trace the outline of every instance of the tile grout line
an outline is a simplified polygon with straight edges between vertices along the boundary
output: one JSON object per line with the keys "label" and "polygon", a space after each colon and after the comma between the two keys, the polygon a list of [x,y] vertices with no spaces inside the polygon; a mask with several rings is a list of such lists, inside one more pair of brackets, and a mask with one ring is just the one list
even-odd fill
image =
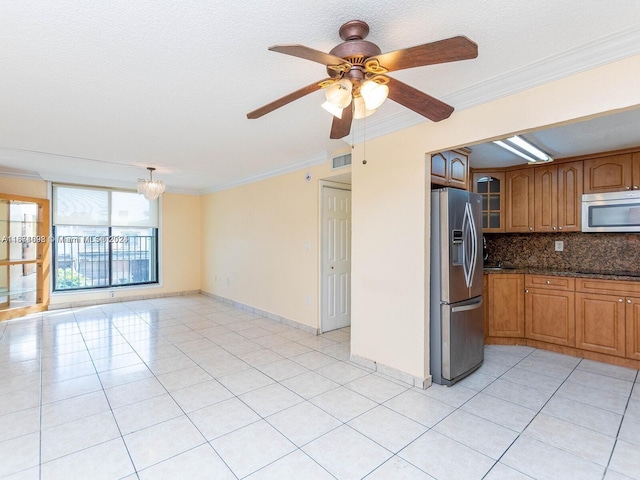
{"label": "tile grout line", "polygon": [[[638,371],[636,371],[636,374],[632,383],[631,391],[630,391],[620,423],[618,427],[612,449],[610,454],[603,474],[603,478],[605,478],[608,471],[609,471],[612,458],[616,447],[618,443],[620,432],[625,419],[626,413],[634,391],[636,383],[639,377]],[[619,473],[614,470],[610,470],[617,473]]]}
{"label": "tile grout line", "polygon": [[[120,434],[120,438],[127,452],[128,457],[134,470],[134,474],[139,478],[136,467],[129,449],[124,439],[121,428],[117,421],[103,383],[95,363],[95,361],[89,350],[85,334],[81,328],[77,317],[74,312],[74,318],[79,331],[85,345],[86,350],[91,360],[97,378],[102,389],[102,392],[109,407],[110,412],[119,434]],[[112,324],[112,319],[100,309],[107,319],[109,323],[113,325],[119,333],[118,327]],[[98,445],[106,443],[110,440],[96,444]],[[91,448],[97,445],[95,445],[86,448]]]}
{"label": "tile grout line", "polygon": [[[570,376],[577,368],[581,361],[580,359],[573,368],[570,373],[560,384],[554,391],[549,398],[539,409],[536,413],[523,429],[521,430],[513,441],[504,451],[485,475],[484,478],[491,472],[504,456],[510,449],[520,438],[531,424],[538,416],[549,402],[555,395],[561,387],[567,380]],[[508,372],[514,368],[520,363],[531,355],[540,349],[534,349],[527,355],[520,360],[501,375],[497,378],[500,378]],[[521,473],[529,477],[526,473],[509,466],[509,468],[513,468],[520,473]],[[570,452],[565,452],[570,454],[576,456]]]}
{"label": "tile grout line", "polygon": [[[123,335],[118,326],[114,324],[114,327],[118,330],[119,334],[123,336],[127,343],[133,350],[140,359],[145,366],[162,387],[165,391],[168,396],[175,402],[177,406],[182,412],[182,413],[189,421],[202,437],[204,441],[202,444],[193,447],[185,451],[164,459],[152,465],[147,466],[144,470],[145,470],[177,456],[206,444],[209,445],[216,454],[234,476],[238,478],[237,476],[226,462],[213,446],[197,425],[193,421],[186,411],[182,407],[175,399],[171,393],[163,383],[159,380],[157,376],[149,366],[145,360],[141,358],[135,349],[131,344],[127,338]],[[136,475],[138,476],[139,471],[132,459],[131,459]],[[170,343],[174,346],[177,346],[169,340],[163,335],[159,333],[159,335]],[[139,430],[138,431],[158,425],[163,422],[158,423]],[[193,361],[190,356],[181,350],[182,354],[186,355],[189,359]],[[126,442],[123,435],[121,434],[122,439],[126,447]],[[141,320],[147,323],[141,316],[136,314]],[[237,396],[227,389],[227,390],[237,398]],[[201,368],[197,362],[193,362]],[[222,387],[226,389],[225,386],[221,384]],[[211,378],[216,381],[218,381],[213,377]],[[117,422],[114,415],[114,420]],[[199,316],[203,315],[197,314]],[[150,324],[149,326],[153,328]],[[118,427],[120,429],[119,424]],[[106,397],[106,391],[105,394]],[[128,452],[128,446],[127,449]]]}

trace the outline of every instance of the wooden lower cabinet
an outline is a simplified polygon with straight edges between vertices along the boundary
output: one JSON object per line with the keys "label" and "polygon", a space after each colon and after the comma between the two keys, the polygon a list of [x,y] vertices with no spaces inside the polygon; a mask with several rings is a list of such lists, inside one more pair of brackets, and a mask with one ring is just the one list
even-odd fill
{"label": "wooden lower cabinet", "polygon": [[493,275],[488,275],[489,281],[488,336],[493,337],[515,337],[524,338],[525,334],[524,301],[523,295],[524,287],[524,274],[497,274]]}
{"label": "wooden lower cabinet", "polygon": [[526,337],[535,340],[571,347],[575,346],[575,303],[574,282],[573,278],[530,275],[525,275],[525,315]]}
{"label": "wooden lower cabinet", "polygon": [[554,292],[542,289],[531,288],[526,290],[525,299],[525,314],[526,338],[567,346],[575,346],[575,325],[574,292]]}
{"label": "wooden lower cabinet", "polygon": [[640,297],[627,297],[626,302],[626,356],[633,359],[640,360]]}
{"label": "wooden lower cabinet", "polygon": [[[625,298],[617,295],[608,295],[577,292],[576,297],[576,348],[623,357],[625,356],[625,329],[626,307]],[[640,359],[640,344],[639,349],[637,358]]]}
{"label": "wooden lower cabinet", "polygon": [[540,348],[546,348],[559,352],[635,368],[640,365],[640,282],[579,278],[564,276],[500,273],[485,275],[488,303],[485,321],[487,343],[510,344],[523,343]]}

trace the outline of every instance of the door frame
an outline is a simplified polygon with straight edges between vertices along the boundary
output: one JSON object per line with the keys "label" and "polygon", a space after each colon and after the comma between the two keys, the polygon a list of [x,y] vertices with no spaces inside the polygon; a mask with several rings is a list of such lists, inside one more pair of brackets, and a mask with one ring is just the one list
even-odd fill
{"label": "door frame", "polygon": [[[324,188],[332,188],[352,192],[351,184],[342,183],[329,180],[320,180],[318,194],[318,222],[319,226],[318,231],[318,270],[319,274],[318,291],[318,334],[324,333],[323,316],[325,306],[323,300],[324,286],[324,278],[325,272],[323,268],[325,251],[323,241],[325,227],[323,219],[323,196]],[[349,291],[349,298],[351,295],[351,291]]]}

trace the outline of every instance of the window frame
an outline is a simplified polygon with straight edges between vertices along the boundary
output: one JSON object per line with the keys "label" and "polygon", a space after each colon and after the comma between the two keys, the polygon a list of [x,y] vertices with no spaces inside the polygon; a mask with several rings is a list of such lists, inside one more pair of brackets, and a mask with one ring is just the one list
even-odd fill
{"label": "window frame", "polygon": [[[155,213],[157,217],[154,226],[144,225],[112,225],[112,192],[120,192],[138,194],[135,190],[120,188],[112,188],[73,184],[52,183],[52,191],[51,226],[52,230],[51,243],[53,243],[51,262],[52,276],[51,287],[53,293],[61,293],[84,292],[120,288],[134,288],[160,284],[160,253],[161,243],[160,236],[161,198],[156,199]],[[67,288],[58,288],[58,239],[56,227],[68,227],[106,229],[107,237],[114,238],[113,231],[132,228],[150,230],[151,243],[149,247],[149,262],[154,264],[154,280],[121,284],[114,282],[114,271],[113,264],[115,247],[119,243],[105,242],[107,246],[108,285],[101,285]],[[69,188],[75,188],[83,190],[91,190],[106,191],[108,195],[107,201],[108,217],[108,224],[104,225],[54,223],[55,217],[55,209],[57,208],[56,187]]]}

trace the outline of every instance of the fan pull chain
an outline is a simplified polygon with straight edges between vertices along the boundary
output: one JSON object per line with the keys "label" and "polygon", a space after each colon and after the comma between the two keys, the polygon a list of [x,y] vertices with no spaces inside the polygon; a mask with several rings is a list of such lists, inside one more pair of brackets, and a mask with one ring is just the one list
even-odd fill
{"label": "fan pull chain", "polygon": [[363,120],[363,162],[362,160],[363,165],[367,165],[366,154],[366,125],[367,123],[366,116]]}

